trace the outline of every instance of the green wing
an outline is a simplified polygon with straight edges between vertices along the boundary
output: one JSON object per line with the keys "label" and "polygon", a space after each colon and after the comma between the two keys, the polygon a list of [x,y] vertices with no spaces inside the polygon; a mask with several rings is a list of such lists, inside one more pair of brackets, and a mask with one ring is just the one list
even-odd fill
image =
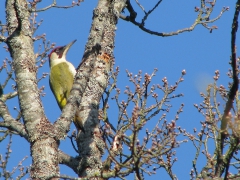
{"label": "green wing", "polygon": [[51,68],[49,81],[50,87],[60,108],[62,110],[64,106],[65,106],[67,102],[67,98],[69,97],[70,91],[72,87],[74,78],[73,74],[69,71],[68,64],[64,62],[63,62],[56,65]]}

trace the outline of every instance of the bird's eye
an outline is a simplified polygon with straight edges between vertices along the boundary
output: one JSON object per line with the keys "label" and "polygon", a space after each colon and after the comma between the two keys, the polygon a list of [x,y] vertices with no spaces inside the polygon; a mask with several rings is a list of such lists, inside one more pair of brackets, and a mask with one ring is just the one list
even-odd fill
{"label": "bird's eye", "polygon": [[58,53],[59,53],[59,49],[56,49],[55,52]]}

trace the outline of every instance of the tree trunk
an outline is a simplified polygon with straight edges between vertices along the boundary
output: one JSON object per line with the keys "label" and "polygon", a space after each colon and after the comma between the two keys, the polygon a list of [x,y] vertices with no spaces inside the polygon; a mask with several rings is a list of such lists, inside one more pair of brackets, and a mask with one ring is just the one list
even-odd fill
{"label": "tree trunk", "polygon": [[30,27],[28,6],[26,0],[8,0],[6,3],[7,20],[9,37],[8,36],[7,43],[13,60],[13,64],[15,71],[18,95],[20,107],[25,127],[31,147],[31,153],[33,161],[31,171],[31,177],[34,179],[48,179],[59,175],[58,159],[57,154],[58,148],[58,144],[52,135],[52,126],[47,119],[44,113],[37,84],[37,80],[36,76],[37,70],[35,63],[35,57],[33,47],[32,33]]}
{"label": "tree trunk", "polygon": [[[125,6],[126,0],[111,1],[105,0],[99,0],[99,2],[93,13],[93,22],[91,28],[82,63],[88,64],[89,63],[94,62],[94,65],[86,87],[85,91],[82,96],[80,107],[79,107],[77,112],[78,116],[82,121],[84,131],[78,133],[77,142],[80,156],[82,158],[78,167],[80,177],[91,177],[95,175],[100,176],[101,172],[102,164],[101,156],[103,155],[105,147],[105,142],[103,141],[101,132],[99,130],[99,126],[98,113],[99,103],[104,91],[108,84],[109,74],[113,64],[114,58],[113,52],[114,48],[114,42],[116,26],[119,15]],[[83,66],[78,67],[78,72],[82,70]],[[78,73],[76,77],[78,77]]]}

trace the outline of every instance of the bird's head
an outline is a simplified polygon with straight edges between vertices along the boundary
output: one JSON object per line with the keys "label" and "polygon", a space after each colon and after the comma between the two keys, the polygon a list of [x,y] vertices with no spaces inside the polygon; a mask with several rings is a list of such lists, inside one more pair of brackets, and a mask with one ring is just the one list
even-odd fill
{"label": "bird's head", "polygon": [[57,61],[66,61],[66,55],[71,46],[77,41],[75,40],[73,41],[67,45],[63,46],[61,46],[54,48],[48,56],[49,58],[50,68],[55,60],[57,64]]}

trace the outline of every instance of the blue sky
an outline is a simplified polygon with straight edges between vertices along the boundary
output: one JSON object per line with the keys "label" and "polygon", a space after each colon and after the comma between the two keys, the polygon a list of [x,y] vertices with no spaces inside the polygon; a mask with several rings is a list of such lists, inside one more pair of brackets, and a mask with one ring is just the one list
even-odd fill
{"label": "blue sky", "polygon": [[[151,73],[154,68],[158,68],[157,75],[152,82],[162,84],[161,78],[167,77],[170,84],[174,84],[176,80],[180,77],[182,69],[186,69],[187,74],[175,93],[183,93],[184,97],[174,99],[171,103],[173,107],[167,117],[168,121],[172,120],[181,103],[185,103],[184,112],[180,116],[178,124],[189,132],[193,132],[194,127],[201,129],[200,121],[204,118],[193,106],[194,103],[201,103],[203,99],[201,99],[199,93],[205,91],[207,84],[213,82],[212,79],[215,70],[220,70],[220,77],[218,84],[226,85],[231,80],[225,75],[230,67],[228,63],[230,55],[230,35],[235,1],[218,1],[211,17],[214,18],[219,14],[223,6],[229,6],[230,10],[222,15],[220,20],[216,21],[211,25],[217,25],[219,28],[211,33],[199,24],[193,32],[186,32],[177,36],[167,37],[159,37],[147,34],[131,23],[120,20],[117,26],[115,46],[115,64],[120,67],[120,73],[118,81],[118,87],[124,91],[124,87],[130,84],[126,75],[125,70],[127,69],[135,74],[141,69],[144,73]],[[46,38],[59,46],[64,45],[75,39],[78,39],[69,52],[67,58],[76,68],[81,60],[91,25],[93,8],[97,5],[97,1],[84,1],[80,6],[70,9],[51,9],[45,12],[38,13],[38,20],[43,19],[44,21],[38,30],[35,35],[46,34]],[[199,6],[200,1],[185,0],[183,1],[169,0],[162,2],[158,9],[153,13],[146,22],[146,27],[158,32],[169,32],[191,26],[198,14],[194,11],[194,6]],[[189,179],[189,173],[192,167],[191,163],[194,157],[195,150],[190,141],[177,149],[177,155],[178,161],[173,168],[174,172],[180,180],[185,179]],[[42,99],[47,117],[53,122],[59,117],[60,111],[48,85],[48,78],[42,80],[38,87],[45,85],[46,96]],[[29,155],[29,148],[28,144],[24,139],[14,136],[12,148],[12,153],[9,165],[9,171],[26,155]],[[68,139],[60,143],[60,148],[66,152],[74,156],[76,155]],[[109,114],[111,122],[117,119],[117,109],[113,102],[110,102],[111,110]],[[4,1],[0,1],[0,19],[4,24],[5,20]],[[12,107],[18,106],[16,98],[8,102],[9,109],[11,109],[13,116],[17,116]],[[61,166],[61,173],[76,176],[74,172],[68,168]],[[165,179],[170,179],[161,169],[154,178],[154,176],[148,179],[159,179],[159,175]],[[48,62],[39,71],[38,78],[44,72],[49,72]],[[9,56],[2,47],[0,51],[0,61]],[[0,146],[0,154],[4,154],[7,141],[6,139]],[[142,3],[147,11],[153,4],[152,2],[144,1]],[[138,16],[137,20],[140,20],[143,14],[139,8],[134,5],[138,12]],[[3,82],[5,76],[3,72],[0,75],[0,83]],[[11,92],[11,82],[4,92]],[[31,158],[24,162],[25,166],[31,164]],[[147,128],[151,128],[155,124],[150,122]],[[47,5],[45,1],[38,7],[43,7]],[[126,100],[126,96],[122,95],[121,98]],[[38,47],[36,43],[35,48],[36,53]],[[200,168],[204,161],[197,166]],[[237,46],[240,43],[237,38]],[[64,1],[59,1],[62,5]],[[5,45],[1,43],[1,47]]]}

